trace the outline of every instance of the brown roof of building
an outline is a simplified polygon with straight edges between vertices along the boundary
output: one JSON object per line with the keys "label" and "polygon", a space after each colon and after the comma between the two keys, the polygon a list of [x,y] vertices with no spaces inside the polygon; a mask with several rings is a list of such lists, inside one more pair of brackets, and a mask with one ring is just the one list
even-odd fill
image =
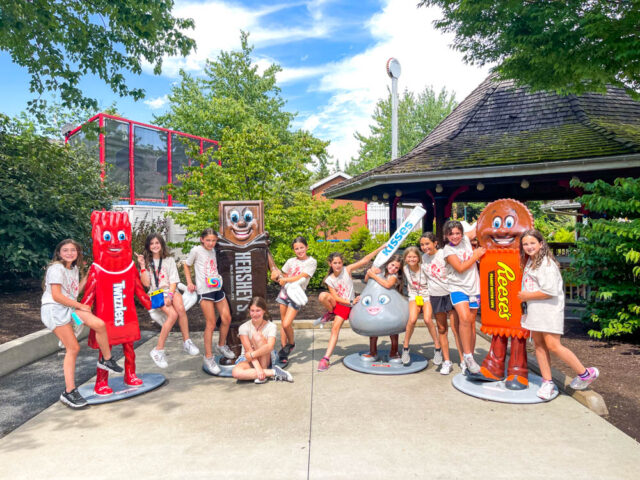
{"label": "brown roof of building", "polygon": [[469,169],[475,171],[486,167],[614,156],[640,152],[640,102],[635,101],[621,89],[612,87],[604,94],[591,94],[562,96],[547,92],[530,92],[523,88],[515,87],[512,81],[497,81],[490,75],[446,118],[419,144],[407,154],[330,188],[327,192],[330,196],[338,195],[355,183],[366,185],[369,177],[387,177],[390,182],[394,175],[412,173],[424,175],[429,172],[441,170]]}

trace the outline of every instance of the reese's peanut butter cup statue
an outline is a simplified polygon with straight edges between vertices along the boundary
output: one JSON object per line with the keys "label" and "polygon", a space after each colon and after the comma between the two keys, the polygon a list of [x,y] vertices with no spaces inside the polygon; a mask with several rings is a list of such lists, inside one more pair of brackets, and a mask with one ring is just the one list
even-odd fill
{"label": "reese's peanut butter cup statue", "polygon": [[[482,364],[480,373],[473,377],[487,381],[505,381],[505,388],[512,390],[523,390],[528,388],[528,376],[526,342],[529,332],[520,326],[522,307],[517,295],[521,288],[522,274],[518,249],[520,237],[524,231],[533,228],[533,218],[526,206],[514,199],[500,199],[487,205],[478,218],[477,227],[477,237],[480,245],[488,249],[480,261],[481,297],[481,331],[492,335],[490,350]],[[505,362],[509,338],[511,338],[511,353],[505,378]]]}

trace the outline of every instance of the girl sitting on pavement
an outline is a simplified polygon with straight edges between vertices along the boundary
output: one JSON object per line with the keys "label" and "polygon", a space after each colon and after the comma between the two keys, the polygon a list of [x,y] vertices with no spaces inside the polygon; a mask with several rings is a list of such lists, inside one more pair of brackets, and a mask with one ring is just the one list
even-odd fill
{"label": "girl sitting on pavement", "polygon": [[342,253],[336,252],[330,254],[327,260],[329,265],[329,274],[324,281],[330,291],[320,293],[319,300],[328,311],[322,318],[322,323],[333,320],[333,324],[327,349],[318,366],[318,372],[326,371],[330,365],[330,357],[336,345],[341,327],[344,322],[349,316],[352,306],[359,300],[355,296],[353,282],[351,275],[353,271],[363,267],[380,251],[384,248],[384,244],[355,263],[345,266]]}
{"label": "girl sitting on pavement", "polygon": [[275,345],[277,328],[271,321],[267,308],[266,301],[261,297],[254,297],[250,303],[249,312],[250,319],[239,326],[239,335],[244,353],[232,371],[232,376],[239,380],[252,380],[256,383],[261,384],[267,382],[269,378],[279,381],[293,382],[292,375],[276,365],[272,365],[272,354]]}
{"label": "girl sitting on pavement", "polygon": [[79,267],[83,265],[83,257],[80,244],[71,239],[65,239],[56,246],[52,262],[47,267],[44,284],[45,290],[42,297],[41,318],[44,325],[56,335],[66,350],[63,365],[63,369],[65,381],[65,390],[60,397],[60,401],[71,408],[81,408],[86,406],[87,402],[78,391],[75,384],[75,365],[80,348],[70,321],[86,325],[96,333],[96,339],[102,355],[98,361],[98,368],[114,373],[120,373],[124,370],[112,359],[107,331],[104,322],[91,312],[91,307],[77,301],[78,293],[83,289],[86,282],[86,276],[79,280]]}
{"label": "girl sitting on pavement", "polygon": [[140,270],[140,276],[142,284],[149,289],[148,293],[151,294],[155,291],[164,290],[159,294],[164,296],[164,305],[160,308],[166,315],[166,320],[163,325],[155,348],[151,350],[150,355],[155,364],[161,368],[168,368],[164,348],[166,340],[177,319],[183,338],[183,350],[190,355],[199,355],[199,350],[190,339],[187,315],[185,309],[182,296],[176,288],[180,280],[175,260],[169,254],[165,241],[158,233],[152,233],[146,237],[143,255],[136,254]]}
{"label": "girl sitting on pavement", "polygon": [[550,362],[551,351],[578,374],[569,385],[575,390],[584,390],[600,375],[596,367],[585,368],[573,352],[561,344],[560,338],[564,331],[564,286],[558,263],[543,237],[537,230],[532,229],[524,232],[520,238],[520,258],[523,269],[522,290],[518,295],[520,300],[526,303],[526,311],[521,322],[522,327],[530,331],[534,340],[536,357],[539,364],[543,382],[536,395],[545,400],[553,398],[558,389],[552,381]]}

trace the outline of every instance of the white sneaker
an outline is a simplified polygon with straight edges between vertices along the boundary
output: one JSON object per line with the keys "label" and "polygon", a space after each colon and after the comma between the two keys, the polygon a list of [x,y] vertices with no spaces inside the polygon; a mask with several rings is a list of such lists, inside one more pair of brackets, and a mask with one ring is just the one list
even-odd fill
{"label": "white sneaker", "polygon": [[212,356],[211,358],[204,357],[204,365],[207,370],[211,373],[215,375],[219,375],[221,372],[221,370],[215,360],[215,357]]}
{"label": "white sneaker", "polygon": [[234,359],[235,355],[227,345],[221,345],[223,346],[216,345],[215,348],[216,353],[218,353],[229,359]]}
{"label": "white sneaker", "polygon": [[440,374],[443,375],[449,375],[451,371],[452,367],[452,362],[450,361],[444,361],[442,364],[440,371]]}
{"label": "white sneaker", "polygon": [[409,348],[403,348],[401,359],[403,365],[408,365],[411,363],[410,350]]}
{"label": "white sneaker", "polygon": [[544,400],[549,400],[553,398],[555,392],[557,392],[557,388],[552,381],[548,382],[544,380],[541,386],[536,393],[538,397]]}
{"label": "white sneaker", "polygon": [[192,341],[191,339],[187,339],[183,344],[183,351],[189,355],[194,356],[199,354],[200,352],[199,350]]}
{"label": "white sneaker", "polygon": [[291,374],[280,367],[274,365],[273,369],[275,374],[273,378],[277,381],[282,381],[293,382],[293,377]]}
{"label": "white sneaker", "polygon": [[159,350],[155,348],[151,350],[150,355],[155,364],[160,368],[164,368],[163,369],[168,367],[164,350]]}
{"label": "white sneaker", "polygon": [[459,365],[461,370],[461,373],[464,375],[466,375],[467,370],[467,366],[465,364],[463,360]]}
{"label": "white sneaker", "polygon": [[265,378],[261,380],[258,378],[257,377],[254,381],[255,384],[262,384],[267,383],[268,379],[268,377],[265,377]]}
{"label": "white sneaker", "polygon": [[570,382],[570,387],[575,390],[583,390],[587,388],[592,382],[598,378],[599,374],[599,370],[595,367],[587,367],[588,377],[584,378],[577,376]]}
{"label": "white sneaker", "polygon": [[464,358],[464,362],[466,365],[469,373],[474,374],[476,374],[480,372],[480,367],[476,362],[472,355],[471,357],[466,357]]}
{"label": "white sneaker", "polygon": [[443,357],[441,349],[439,350],[435,350],[435,353],[433,359],[433,364],[436,365],[441,365],[443,362]]}

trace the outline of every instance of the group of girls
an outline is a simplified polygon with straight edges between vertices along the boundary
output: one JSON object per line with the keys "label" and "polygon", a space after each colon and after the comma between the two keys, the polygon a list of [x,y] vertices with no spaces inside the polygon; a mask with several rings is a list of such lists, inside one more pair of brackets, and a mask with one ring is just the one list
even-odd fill
{"label": "group of girls", "polygon": [[[448,324],[450,320],[463,371],[478,374],[481,369],[473,357],[476,336],[475,327],[480,291],[477,262],[486,251],[483,247],[473,248],[470,240],[475,237],[475,230],[465,233],[460,222],[453,220],[443,226],[447,245],[438,250],[435,235],[429,232],[422,235],[419,250],[415,246],[405,249],[403,256],[395,255],[381,269],[369,268],[365,280],[372,279],[388,289],[395,288],[402,293],[405,284],[409,302],[409,315],[401,354],[398,334],[391,337],[390,357],[400,357],[403,364],[410,364],[410,343],[420,312],[435,345],[434,364],[441,365],[440,374],[448,375],[452,368],[448,338]],[[529,306],[521,325],[531,331],[544,383],[536,394],[544,399],[552,398],[557,388],[551,379],[550,352],[555,353],[578,374],[571,383],[573,389],[584,389],[599,376],[597,367],[585,368],[573,353],[560,343],[564,320],[564,289],[558,265],[541,234],[535,230],[528,230],[520,239],[521,264],[524,270],[522,289],[518,297]],[[80,348],[71,325],[72,320],[94,330],[101,353],[98,368],[118,373],[123,371],[112,358],[105,323],[91,313],[91,308],[76,301],[87,277],[80,278],[80,269],[83,264],[80,244],[68,238],[59,243],[45,275],[41,314],[43,323],[58,337],[66,349],[63,367],[66,387],[59,400],[75,409],[87,404],[74,385],[75,363]],[[189,292],[197,292],[206,324],[204,334],[204,365],[211,373],[220,374],[212,349],[217,310],[221,320],[219,340],[215,351],[231,360],[236,356],[225,343],[232,318],[223,289],[211,287],[220,283],[215,248],[218,238],[216,231],[208,227],[201,233],[199,245],[191,250],[183,264]],[[159,368],[167,368],[164,347],[169,333],[177,320],[183,337],[183,350],[190,355],[199,355],[199,350],[190,338],[187,317],[182,297],[177,288],[179,278],[175,260],[170,256],[164,239],[156,233],[146,238],[144,253],[137,256],[142,283],[150,291],[163,290],[166,319],[150,356]],[[238,330],[244,353],[232,371],[233,378],[264,383],[268,378],[293,382],[292,375],[276,365],[275,345],[277,329],[271,321],[264,298],[255,297],[250,304],[249,318]],[[384,245],[354,263],[345,266],[343,254],[335,252],[328,257],[329,273],[324,281],[329,291],[320,293],[319,300],[328,312],[319,321],[333,321],[328,346],[318,365],[318,372],[326,371],[330,366],[330,358],[337,344],[340,329],[359,297],[355,295],[352,272],[367,265]],[[281,348],[276,357],[285,365],[295,345],[293,321],[301,307],[287,296],[287,286],[296,281],[305,290],[317,267],[317,261],[308,255],[305,237],[297,237],[291,245],[295,255],[280,269],[273,267],[271,277],[282,287],[277,299],[281,315]],[[368,357],[377,357],[377,337],[371,337]]]}

